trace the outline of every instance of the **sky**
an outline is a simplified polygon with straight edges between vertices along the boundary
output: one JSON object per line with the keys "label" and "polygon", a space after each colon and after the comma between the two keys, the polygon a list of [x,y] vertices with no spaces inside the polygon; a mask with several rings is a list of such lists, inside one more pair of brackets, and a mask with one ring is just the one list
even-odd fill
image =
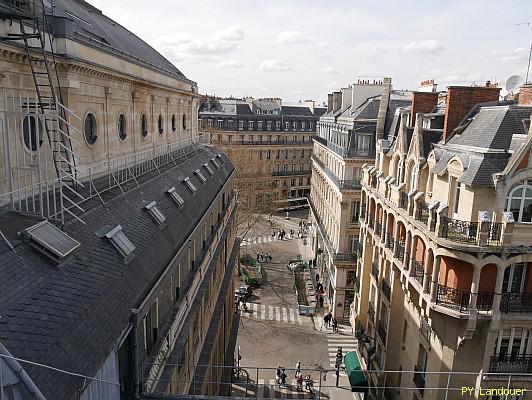
{"label": "sky", "polygon": [[361,77],[391,77],[394,88],[416,90],[422,80],[434,79],[442,91],[449,85],[497,82],[503,87],[509,76],[516,74],[525,77],[532,38],[532,0],[443,0],[432,2],[421,0],[382,0],[378,1],[334,0],[87,0],[93,5],[153,46],[173,63],[189,78],[197,82],[200,92],[222,96],[280,97],[289,102],[311,99],[321,102],[326,100],[327,93],[347,86]]}

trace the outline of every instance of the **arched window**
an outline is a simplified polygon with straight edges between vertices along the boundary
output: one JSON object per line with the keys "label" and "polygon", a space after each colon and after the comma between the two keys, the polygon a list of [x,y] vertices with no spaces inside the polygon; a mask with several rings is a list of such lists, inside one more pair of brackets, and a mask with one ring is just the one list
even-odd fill
{"label": "arched window", "polygon": [[148,133],[147,124],[147,118],[145,114],[142,114],[141,117],[141,126],[140,124],[141,133],[142,137],[146,137]]}
{"label": "arched window", "polygon": [[187,127],[186,114],[183,114],[182,119],[182,126],[185,131]]}
{"label": "arched window", "polygon": [[90,113],[88,113],[85,118],[84,127],[84,133],[87,143],[91,145],[95,143],[97,138],[97,131],[96,120],[94,114]]}
{"label": "arched window", "polygon": [[418,170],[419,168],[417,164],[414,164],[411,172],[410,179],[410,189],[412,190],[417,189],[418,185]]}
{"label": "arched window", "polygon": [[26,115],[23,120],[23,140],[25,145],[27,149],[33,152],[39,150],[43,143],[43,125],[39,117],[35,113],[30,115]]}
{"label": "arched window", "polygon": [[512,212],[513,215],[516,222],[521,222],[528,223],[532,222],[532,180],[526,180],[513,188],[509,193],[507,198],[506,211]]}
{"label": "arched window", "polygon": [[124,114],[119,114],[118,120],[117,123],[117,132],[120,139],[123,140],[125,139],[127,135],[126,128],[126,118]]}
{"label": "arched window", "polygon": [[164,130],[163,125],[163,118],[161,114],[159,114],[158,119],[158,131],[161,135],[162,134]]}

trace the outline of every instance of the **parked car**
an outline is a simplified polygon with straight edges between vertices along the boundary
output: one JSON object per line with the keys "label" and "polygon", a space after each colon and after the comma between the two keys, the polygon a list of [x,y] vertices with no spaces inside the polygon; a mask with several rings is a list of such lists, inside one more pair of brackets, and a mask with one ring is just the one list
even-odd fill
{"label": "parked car", "polygon": [[251,287],[246,285],[247,286],[242,286],[236,289],[235,292],[235,296],[240,297],[244,297],[245,299],[249,299],[252,295],[252,289]]}

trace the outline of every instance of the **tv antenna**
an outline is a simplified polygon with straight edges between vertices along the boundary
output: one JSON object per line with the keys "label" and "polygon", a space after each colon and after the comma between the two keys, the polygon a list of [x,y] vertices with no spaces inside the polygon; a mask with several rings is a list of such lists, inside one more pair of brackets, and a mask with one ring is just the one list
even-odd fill
{"label": "tv antenna", "polygon": [[507,79],[505,87],[507,92],[513,94],[517,91],[524,82],[523,78],[521,76],[517,75],[512,75]]}
{"label": "tv antenna", "polygon": [[[530,67],[532,52],[532,41],[530,46],[528,62],[527,71],[526,75],[525,84],[528,84],[528,80]],[[515,24],[515,26],[526,26],[530,27],[532,24],[532,22],[523,22]]]}

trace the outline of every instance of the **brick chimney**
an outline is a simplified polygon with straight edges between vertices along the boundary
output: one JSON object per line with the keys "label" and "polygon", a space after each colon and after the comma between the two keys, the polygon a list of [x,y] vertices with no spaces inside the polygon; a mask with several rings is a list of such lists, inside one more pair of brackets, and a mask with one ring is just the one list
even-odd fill
{"label": "brick chimney", "polygon": [[494,102],[498,101],[501,88],[495,86],[488,82],[485,87],[470,86],[452,86],[448,87],[443,134],[444,141],[449,139],[453,131],[467,114],[476,104],[490,102]]}
{"label": "brick chimney", "polygon": [[333,112],[335,112],[341,108],[342,104],[342,92],[338,91],[339,92],[333,92]]}
{"label": "brick chimney", "polygon": [[410,118],[410,126],[414,126],[415,119],[417,113],[423,113],[423,114],[431,112],[433,108],[437,105],[438,99],[438,93],[434,92],[418,92],[413,92],[412,107]]}
{"label": "brick chimney", "polygon": [[520,105],[525,105],[529,106],[532,105],[532,84],[524,84],[526,85],[521,86],[519,90],[518,103]]}
{"label": "brick chimney", "polygon": [[333,111],[333,93],[329,93],[328,95],[327,108],[327,113],[329,113]]}

